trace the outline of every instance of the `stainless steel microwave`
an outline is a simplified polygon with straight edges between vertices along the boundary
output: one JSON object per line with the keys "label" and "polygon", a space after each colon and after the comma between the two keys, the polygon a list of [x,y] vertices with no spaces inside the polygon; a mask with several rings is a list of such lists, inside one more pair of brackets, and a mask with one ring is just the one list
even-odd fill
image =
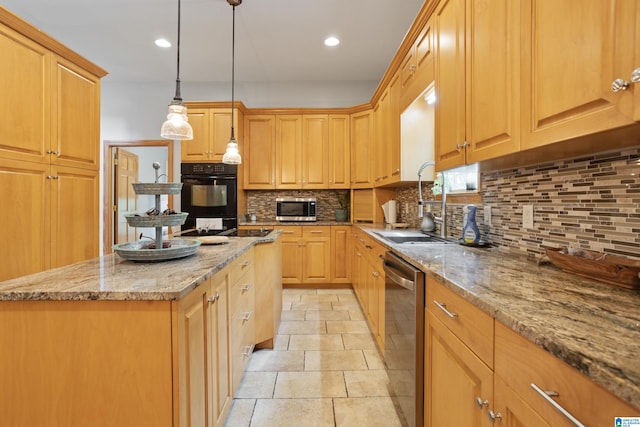
{"label": "stainless steel microwave", "polygon": [[276,221],[317,221],[317,202],[316,198],[299,198],[286,197],[282,198],[276,198]]}

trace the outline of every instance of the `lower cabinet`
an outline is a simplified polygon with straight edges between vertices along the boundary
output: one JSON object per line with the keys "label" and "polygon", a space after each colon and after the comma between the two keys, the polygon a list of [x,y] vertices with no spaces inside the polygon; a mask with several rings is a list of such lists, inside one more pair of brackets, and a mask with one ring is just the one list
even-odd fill
{"label": "lower cabinet", "polygon": [[567,364],[494,319],[434,279],[427,278],[425,333],[425,427],[436,427],[444,425],[484,426],[499,425],[525,427],[542,426],[567,427],[579,425],[594,426],[614,425],[614,417],[640,417],[640,409],[633,407],[612,394]]}

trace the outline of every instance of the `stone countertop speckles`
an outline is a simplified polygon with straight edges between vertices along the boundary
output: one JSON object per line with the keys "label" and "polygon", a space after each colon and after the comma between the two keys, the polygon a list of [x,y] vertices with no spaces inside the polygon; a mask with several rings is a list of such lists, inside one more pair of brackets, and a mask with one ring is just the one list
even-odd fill
{"label": "stone countertop speckles", "polygon": [[640,292],[610,285],[563,272],[550,264],[538,265],[534,262],[490,248],[482,249],[453,244],[414,245],[389,243],[372,233],[382,227],[360,226],[362,230],[403,258],[512,329],[575,368],[622,399],[640,409]]}
{"label": "stone countertop speckles", "polygon": [[280,233],[276,231],[265,237],[230,237],[229,243],[218,245],[201,245],[194,255],[180,259],[158,262],[138,262],[125,260],[114,254],[104,256],[62,267],[6,281],[0,283],[0,301],[33,300],[178,300],[245,252],[254,244],[273,241]]}

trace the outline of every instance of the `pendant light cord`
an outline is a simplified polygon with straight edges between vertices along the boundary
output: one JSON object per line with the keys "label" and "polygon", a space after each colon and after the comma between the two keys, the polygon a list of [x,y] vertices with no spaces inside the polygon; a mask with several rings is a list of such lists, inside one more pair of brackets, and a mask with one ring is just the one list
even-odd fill
{"label": "pendant light cord", "polygon": [[235,140],[234,131],[234,98],[235,76],[235,10],[236,6],[234,3],[233,8],[232,31],[232,105],[231,103],[232,109],[232,113],[231,117],[232,121],[231,126],[231,140]]}
{"label": "pendant light cord", "polygon": [[176,91],[174,101],[178,101],[181,103],[182,101],[180,89],[180,46],[181,24],[181,0],[178,0],[178,23],[177,46],[177,70],[176,87]]}

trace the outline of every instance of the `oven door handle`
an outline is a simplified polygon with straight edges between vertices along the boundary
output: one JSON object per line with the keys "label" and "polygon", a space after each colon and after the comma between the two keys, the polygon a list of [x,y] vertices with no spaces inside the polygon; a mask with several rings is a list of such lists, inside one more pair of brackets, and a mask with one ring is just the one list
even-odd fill
{"label": "oven door handle", "polygon": [[402,276],[398,271],[385,261],[383,264],[383,269],[385,273],[387,278],[391,279],[393,282],[402,287],[412,291],[415,289],[415,282]]}

